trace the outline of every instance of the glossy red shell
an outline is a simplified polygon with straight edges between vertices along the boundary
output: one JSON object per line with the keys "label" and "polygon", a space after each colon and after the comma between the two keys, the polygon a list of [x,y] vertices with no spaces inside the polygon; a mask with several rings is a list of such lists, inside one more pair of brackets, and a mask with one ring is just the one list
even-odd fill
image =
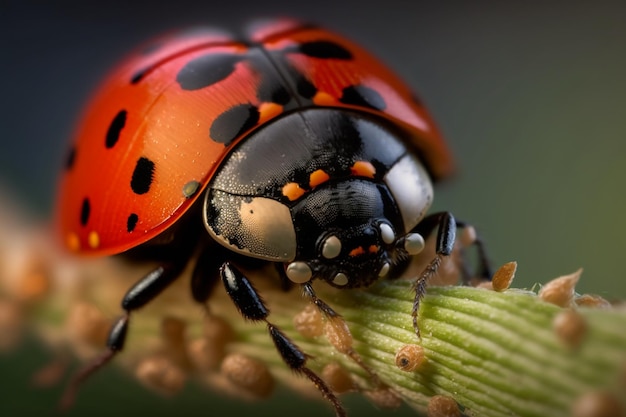
{"label": "glossy red shell", "polygon": [[[342,37],[322,29],[282,21],[259,26],[250,34],[250,42],[240,42],[225,34],[208,30],[173,35],[156,41],[153,45],[133,55],[114,70],[94,97],[79,127],[61,182],[58,197],[58,224],[64,243],[70,250],[86,254],[115,254],[142,244],[167,229],[186,212],[209,182],[215,170],[230,149],[251,131],[287,110],[298,110],[300,102],[282,105],[259,100],[261,74],[242,59],[227,77],[205,87],[193,90],[183,89],[177,81],[177,74],[192,60],[210,54],[246,56],[252,45],[262,44],[265,55],[278,54],[282,60],[308,80],[318,90],[306,105],[356,109],[379,114],[409,129],[413,134],[415,143],[435,179],[447,175],[452,169],[451,157],[431,118],[406,85],[383,64],[363,49]],[[226,111],[244,103],[259,110],[253,125],[247,125],[229,142],[221,143],[208,137],[214,122]],[[344,88],[356,85],[365,86],[377,92],[384,100],[384,109],[341,101]],[[318,41],[329,42],[350,53],[351,59],[320,58],[298,53],[298,45]],[[143,176],[140,187],[132,187],[138,169]],[[285,86],[292,92],[291,80],[281,75]],[[281,65],[275,65],[279,75]]]}

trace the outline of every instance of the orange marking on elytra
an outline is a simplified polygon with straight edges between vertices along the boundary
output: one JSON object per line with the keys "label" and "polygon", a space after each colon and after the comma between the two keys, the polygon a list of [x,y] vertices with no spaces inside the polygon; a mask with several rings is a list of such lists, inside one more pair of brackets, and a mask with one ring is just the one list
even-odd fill
{"label": "orange marking on elytra", "polygon": [[264,102],[258,107],[259,115],[259,121],[261,122],[272,118],[280,114],[283,110],[283,106],[275,103],[269,102]]}
{"label": "orange marking on elytra", "polygon": [[78,251],[80,248],[80,240],[77,234],[73,233],[69,233],[67,237],[66,244],[68,248],[72,251]]}
{"label": "orange marking on elytra", "polygon": [[88,236],[88,243],[91,248],[94,249],[98,248],[100,244],[100,239],[99,234],[95,231],[91,231]]}
{"label": "orange marking on elytra", "polygon": [[294,181],[283,186],[282,191],[283,195],[289,199],[290,201],[294,201],[301,197],[305,192],[305,190],[300,187],[299,184],[295,183]]}
{"label": "orange marking on elytra", "polygon": [[370,245],[368,249],[368,252],[371,253],[377,253],[379,248],[377,245]]}
{"label": "orange marking on elytra", "polygon": [[324,170],[320,169],[318,169],[310,174],[309,187],[313,188],[327,181],[330,177]]}
{"label": "orange marking on elytra", "polygon": [[321,106],[331,105],[336,104],[337,101],[335,97],[334,97],[330,94],[322,91],[318,91],[315,95],[312,100],[316,105]]}
{"label": "orange marking on elytra", "polygon": [[365,161],[356,161],[351,168],[352,175],[370,178],[374,178],[376,171],[375,167],[369,162]]}

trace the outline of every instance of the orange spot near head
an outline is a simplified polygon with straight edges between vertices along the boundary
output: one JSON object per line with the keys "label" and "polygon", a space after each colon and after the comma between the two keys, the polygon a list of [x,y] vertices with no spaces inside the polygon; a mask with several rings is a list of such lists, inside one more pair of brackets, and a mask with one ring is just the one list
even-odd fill
{"label": "orange spot near head", "polygon": [[369,253],[377,253],[379,249],[379,246],[375,245],[370,245],[368,249]]}
{"label": "orange spot near head", "polygon": [[72,251],[78,251],[80,248],[80,240],[78,236],[74,233],[69,233],[66,239],[66,244],[68,248]]}
{"label": "orange spot near head", "polygon": [[369,162],[365,161],[356,161],[351,168],[352,175],[357,176],[370,178],[374,178],[376,171],[375,167]]}
{"label": "orange spot near head", "polygon": [[324,170],[320,169],[318,169],[310,174],[309,187],[313,188],[327,181],[330,177]]}
{"label": "orange spot near head", "polygon": [[262,122],[270,119],[280,114],[283,110],[283,106],[275,103],[269,102],[265,102],[260,105],[258,109],[260,114],[259,120]]}
{"label": "orange spot near head", "polygon": [[301,197],[305,192],[305,190],[300,187],[299,184],[293,182],[291,183],[287,183],[284,187],[283,185],[282,191],[283,195],[289,199],[290,201],[294,201]]}
{"label": "orange spot near head", "polygon": [[364,248],[360,246],[356,248],[349,252],[349,256],[352,257],[361,255],[365,253],[365,250],[363,249]]}
{"label": "orange spot near head", "polygon": [[327,93],[322,91],[318,91],[315,95],[312,100],[316,105],[321,106],[326,106],[335,105],[337,102],[336,98],[331,95]]}
{"label": "orange spot near head", "polygon": [[88,238],[88,243],[91,248],[94,249],[98,248],[100,244],[99,236],[97,232],[93,231],[89,233]]}

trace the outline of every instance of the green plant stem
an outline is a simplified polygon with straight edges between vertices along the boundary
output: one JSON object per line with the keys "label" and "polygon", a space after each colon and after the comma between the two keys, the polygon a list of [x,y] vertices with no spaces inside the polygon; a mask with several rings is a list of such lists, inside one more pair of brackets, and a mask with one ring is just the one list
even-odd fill
{"label": "green plant stem", "polygon": [[[382,281],[368,290],[334,290],[325,284],[316,286],[318,294],[344,317],[352,333],[355,350],[388,387],[413,408],[424,411],[432,395],[445,395],[453,398],[467,415],[486,416],[569,416],[576,400],[587,392],[600,390],[617,393],[616,398],[623,398],[626,357],[626,309],[577,308],[587,324],[587,333],[578,348],[572,348],[558,338],[553,328],[553,319],[564,309],[543,301],[533,292],[512,289],[502,293],[470,287],[429,287],[419,310],[420,341],[413,330],[411,315],[413,293],[409,280]],[[203,311],[190,299],[187,279],[181,279],[153,302],[133,315],[126,350],[115,360],[130,369],[159,344],[161,320],[165,317],[178,317],[186,323],[188,341],[203,336]],[[257,281],[259,290],[271,309],[269,320],[278,326],[311,357],[307,365],[319,374],[325,365],[335,361],[346,369],[362,391],[373,389],[367,373],[349,358],[332,347],[325,336],[305,337],[296,330],[293,319],[308,304],[296,290],[284,294],[266,279]],[[235,331],[236,339],[227,346],[227,353],[241,353],[264,363],[275,377],[294,389],[305,386],[316,395],[312,384],[288,370],[276,351],[263,324],[244,322],[222,289],[217,287],[210,301],[210,311],[226,320]],[[109,317],[119,315],[119,299],[140,273],[95,265],[82,273],[92,278],[81,281],[81,290],[73,292],[73,298],[95,305]],[[49,333],[51,328],[62,328],[72,300],[54,293],[48,301],[37,308],[37,323]],[[412,372],[401,371],[396,365],[395,354],[406,344],[418,344],[424,348],[426,362]]]}
{"label": "green plant stem", "polygon": [[[589,327],[588,334],[580,346],[574,349],[559,340],[552,328],[552,321],[561,308],[542,301],[533,293],[515,290],[502,293],[467,287],[430,287],[418,313],[422,339],[418,340],[413,330],[411,320],[412,292],[408,281],[383,282],[368,291],[337,292],[331,295],[331,303],[345,318],[354,338],[356,350],[381,378],[410,405],[423,411],[430,397],[437,394],[451,396],[471,414],[483,416],[568,416],[576,399],[585,392],[601,389],[616,389],[626,358],[626,310],[579,308]],[[289,320],[281,320],[281,326],[310,354],[316,357],[317,368],[329,360],[337,361],[356,375],[365,378],[365,373],[344,355],[339,355],[329,347],[323,336],[309,340],[297,334]],[[421,344],[425,350],[427,362],[414,372],[404,372],[395,366],[395,354],[404,344]],[[249,355],[267,357],[256,349],[249,349]]]}

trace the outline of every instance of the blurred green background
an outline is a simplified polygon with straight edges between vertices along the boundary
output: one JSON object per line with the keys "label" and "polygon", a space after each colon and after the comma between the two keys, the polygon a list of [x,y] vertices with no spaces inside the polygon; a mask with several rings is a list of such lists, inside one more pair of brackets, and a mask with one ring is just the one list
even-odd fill
{"label": "blurred green background", "polygon": [[[519,263],[516,286],[529,286],[584,267],[580,291],[597,293],[610,299],[626,297],[626,278],[621,270],[626,240],[626,2],[549,1],[535,2],[442,1],[430,2],[392,0],[382,1],[211,1],[131,2],[111,0],[83,2],[0,1],[0,42],[2,54],[0,69],[0,182],[23,205],[43,217],[48,216],[53,199],[56,173],[65,153],[65,145],[89,92],[112,64],[137,43],[166,30],[197,24],[236,27],[257,16],[293,16],[311,20],[343,33],[366,46],[406,78],[429,106],[458,160],[458,175],[437,189],[435,209],[446,209],[480,229],[495,265],[514,259]],[[138,412],[145,416],[274,414],[331,415],[330,408],[283,393],[270,402],[248,405],[191,387],[171,401],[153,395],[122,376],[116,369],[108,369],[84,387],[78,404],[67,416],[98,415],[132,415]],[[31,342],[12,355],[0,355],[0,416],[51,415],[61,389],[36,390],[29,387],[29,378],[49,357],[41,347]],[[353,416],[381,414],[359,397],[346,401]],[[409,414],[407,408],[393,415]]]}

